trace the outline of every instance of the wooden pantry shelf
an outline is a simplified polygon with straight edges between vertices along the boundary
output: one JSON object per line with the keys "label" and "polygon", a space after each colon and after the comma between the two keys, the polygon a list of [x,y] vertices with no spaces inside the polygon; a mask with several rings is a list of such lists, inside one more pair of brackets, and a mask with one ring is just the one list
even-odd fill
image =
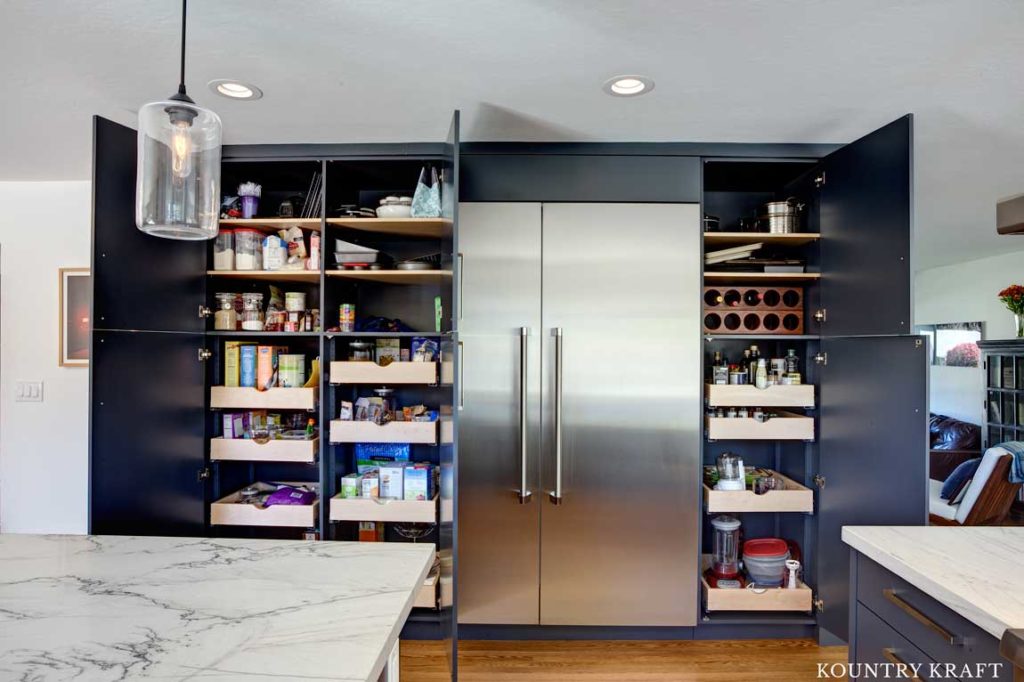
{"label": "wooden pantry shelf", "polygon": [[[211,504],[210,513],[210,525],[217,525],[313,528],[317,526],[319,498],[310,505],[277,505],[263,508],[254,504],[244,504],[240,502],[241,489],[228,495]],[[287,485],[303,485],[314,489],[319,493],[319,485],[312,482],[288,482]],[[273,491],[275,487],[264,484],[257,484],[262,491]]]}
{"label": "wooden pantry shelf", "polygon": [[215,461],[285,462],[311,463],[315,462],[319,447],[319,438],[305,440],[280,440],[258,441],[251,439],[236,439],[214,438],[210,442],[210,460]]}
{"label": "wooden pantry shelf", "polygon": [[452,220],[440,218],[395,218],[391,219],[343,217],[344,218],[327,218],[328,225],[381,234],[426,238],[440,238],[452,229]]}
{"label": "wooden pantry shelf", "polygon": [[776,283],[781,283],[815,281],[821,278],[821,273],[814,272],[796,273],[737,272],[705,271],[704,276],[705,281],[716,282],[725,282],[741,284]]}
{"label": "wooden pantry shelf", "polygon": [[291,410],[312,410],[316,408],[318,391],[317,387],[273,388],[263,391],[250,387],[235,387],[215,386],[211,388],[210,407],[216,409],[268,409]]}
{"label": "wooden pantry shelf", "polygon": [[439,576],[440,569],[436,565],[430,572],[425,580],[414,601],[413,607],[420,608],[436,609],[438,592]]}
{"label": "wooden pantry shelf", "polygon": [[800,233],[778,234],[751,232],[704,232],[704,244],[719,247],[727,247],[744,245],[754,243],[762,243],[775,246],[801,246],[820,240],[820,233]]}
{"label": "wooden pantry shelf", "polygon": [[330,499],[329,517],[331,521],[366,521],[420,523],[437,523],[438,498],[436,494],[433,500],[412,500],[371,498],[367,497],[343,498],[340,494]]}
{"label": "wooden pantry shelf", "polygon": [[771,471],[772,475],[781,481],[784,487],[759,495],[750,490],[736,491],[718,490],[703,484],[704,502],[708,513],[786,512],[813,512],[813,492],[795,481],[777,472]]}
{"label": "wooden pantry shelf", "polygon": [[327,270],[326,277],[393,284],[434,284],[443,283],[451,279],[453,271],[447,270]]}
{"label": "wooden pantry shelf", "polygon": [[261,281],[318,283],[320,278],[320,271],[316,270],[236,270],[211,270],[206,273],[212,277],[232,279]]}
{"label": "wooden pantry shelf", "polygon": [[306,230],[320,232],[322,227],[322,222],[320,218],[254,218],[250,219],[234,218],[220,219],[219,223],[221,228],[248,228],[270,233],[275,233],[280,230],[296,226]]}
{"label": "wooden pantry shelf", "polygon": [[793,440],[814,441],[814,418],[778,410],[773,412],[774,416],[762,422],[750,417],[746,418],[736,417],[705,417],[707,437],[710,440]]}
{"label": "wooden pantry shelf", "polygon": [[394,421],[381,425],[368,421],[354,421],[332,420],[330,424],[330,443],[395,443],[428,444],[432,445],[437,444],[438,422]]}
{"label": "wooden pantry shelf", "polygon": [[[752,589],[746,588],[711,588],[702,570],[701,580],[705,607],[708,612],[719,611],[797,611],[810,612],[812,607],[812,591],[803,581],[798,581],[798,586],[792,589],[784,587],[772,587]],[[705,554],[702,558],[702,565],[705,571],[711,566],[711,557]]]}
{"label": "wooden pantry shelf", "polygon": [[815,403],[815,395],[814,386],[810,384],[786,385],[773,385],[761,390],[754,385],[737,385],[705,384],[705,396],[710,407],[814,407]]}
{"label": "wooden pantry shelf", "polygon": [[373,384],[390,385],[394,384],[433,385],[437,383],[437,362],[394,362],[383,366],[371,361],[331,361],[330,366],[330,384]]}

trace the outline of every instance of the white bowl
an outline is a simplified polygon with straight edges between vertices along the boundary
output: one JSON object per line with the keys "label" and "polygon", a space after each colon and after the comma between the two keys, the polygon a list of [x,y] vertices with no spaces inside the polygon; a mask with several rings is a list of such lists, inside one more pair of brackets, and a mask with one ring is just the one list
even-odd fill
{"label": "white bowl", "polygon": [[400,205],[392,204],[380,206],[376,210],[376,214],[378,218],[407,218],[411,217],[411,205]]}

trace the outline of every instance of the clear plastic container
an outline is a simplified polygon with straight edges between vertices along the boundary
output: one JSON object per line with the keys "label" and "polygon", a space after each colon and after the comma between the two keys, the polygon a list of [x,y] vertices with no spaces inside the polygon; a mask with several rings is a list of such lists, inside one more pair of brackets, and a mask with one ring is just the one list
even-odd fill
{"label": "clear plastic container", "polygon": [[258,270],[262,269],[262,250],[261,243],[262,235],[258,230],[238,229],[234,231],[234,269],[243,271]]}
{"label": "clear plastic container", "polygon": [[214,295],[217,301],[217,309],[214,315],[214,329],[221,331],[233,331],[238,329],[239,319],[235,307],[236,293],[225,293],[221,292]]}
{"label": "clear plastic container", "polygon": [[214,244],[214,249],[213,268],[217,271],[229,271],[235,269],[234,232],[229,229],[221,229],[216,238]]}
{"label": "clear plastic container", "polygon": [[263,293],[242,293],[243,303],[243,309],[241,319],[241,328],[246,331],[263,331],[264,327],[263,298]]}

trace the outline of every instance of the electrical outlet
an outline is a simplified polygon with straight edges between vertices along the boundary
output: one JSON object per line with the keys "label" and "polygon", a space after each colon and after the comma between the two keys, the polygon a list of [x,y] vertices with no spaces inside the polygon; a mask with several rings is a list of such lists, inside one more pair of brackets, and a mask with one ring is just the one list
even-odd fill
{"label": "electrical outlet", "polygon": [[43,382],[39,381],[35,382],[23,381],[18,381],[16,384],[16,402],[43,402]]}

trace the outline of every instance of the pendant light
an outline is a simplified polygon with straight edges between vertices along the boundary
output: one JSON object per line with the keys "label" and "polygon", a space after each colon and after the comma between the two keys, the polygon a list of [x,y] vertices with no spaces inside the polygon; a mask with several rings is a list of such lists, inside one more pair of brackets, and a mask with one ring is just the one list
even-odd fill
{"label": "pendant light", "polygon": [[185,51],[187,0],[182,0],[181,53],[180,80],[177,92],[163,101],[147,104],[139,109],[137,181],[136,186],[136,223],[139,230],[158,237],[181,240],[211,239],[217,236],[220,197],[221,146],[222,125],[218,114],[195,104],[185,91]]}

